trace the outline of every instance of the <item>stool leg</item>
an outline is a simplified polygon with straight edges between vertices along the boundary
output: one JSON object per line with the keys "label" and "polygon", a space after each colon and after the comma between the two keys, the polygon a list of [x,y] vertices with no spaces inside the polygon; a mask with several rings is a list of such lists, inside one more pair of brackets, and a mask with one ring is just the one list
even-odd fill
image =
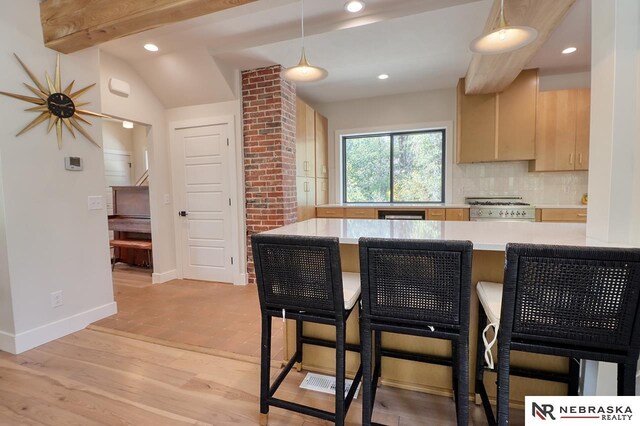
{"label": "stool leg", "polygon": [[453,398],[456,403],[457,408],[457,391],[458,371],[458,367],[457,369],[458,362],[457,345],[455,341],[451,339],[452,363],[452,380]]}
{"label": "stool leg", "polygon": [[297,355],[296,360],[296,369],[299,373],[302,369],[301,365],[303,357],[303,345],[302,341],[303,331],[303,321],[297,318],[296,323],[296,351]]}
{"label": "stool leg", "polygon": [[[369,321],[361,318],[360,323],[361,355],[361,362],[363,371],[362,384],[362,422],[363,426],[371,426],[371,421],[373,400],[372,399],[372,350],[371,325]],[[373,332],[377,335],[378,332]]]}
{"label": "stool leg", "polygon": [[262,342],[261,349],[261,367],[260,390],[260,423],[262,426],[266,426],[268,422],[269,407],[268,403],[270,383],[270,369],[271,347],[271,340],[272,320],[271,316],[262,314],[262,334],[261,338]]}
{"label": "stool leg", "polygon": [[346,337],[345,324],[343,321],[337,321],[336,326],[336,383],[335,406],[335,426],[343,426],[345,419],[345,341]]}
{"label": "stool leg", "polygon": [[569,358],[569,372],[568,395],[571,396],[578,396],[579,381],[580,369],[580,360],[573,358]]}
{"label": "stool leg", "polygon": [[469,352],[468,335],[461,335],[455,343],[456,347],[455,352],[455,362],[453,366],[455,372],[456,382],[456,396],[457,424],[460,426],[466,426],[468,423],[469,411],[469,401],[468,397],[469,387]]}
{"label": "stool leg", "polygon": [[498,337],[498,344],[499,349],[498,354],[498,386],[497,409],[497,425],[504,426],[508,425],[509,419],[509,398],[510,376],[510,346],[508,343],[504,343],[505,338]]}
{"label": "stool leg", "polygon": [[381,361],[382,357],[381,352],[382,354],[381,345],[381,331],[377,330],[374,331],[375,349],[374,354],[375,352],[375,368],[374,372],[376,372],[375,382],[377,387],[381,386],[381,380],[380,382],[381,372]]}

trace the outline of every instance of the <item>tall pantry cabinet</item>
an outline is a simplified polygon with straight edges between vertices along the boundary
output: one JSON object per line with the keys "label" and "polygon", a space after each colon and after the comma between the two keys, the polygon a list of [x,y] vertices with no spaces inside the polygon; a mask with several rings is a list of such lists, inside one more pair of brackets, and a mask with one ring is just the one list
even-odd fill
{"label": "tall pantry cabinet", "polygon": [[317,112],[302,100],[297,97],[296,112],[297,123],[296,134],[296,163],[297,207],[297,221],[303,221],[315,217],[315,206],[328,203],[328,120]]}

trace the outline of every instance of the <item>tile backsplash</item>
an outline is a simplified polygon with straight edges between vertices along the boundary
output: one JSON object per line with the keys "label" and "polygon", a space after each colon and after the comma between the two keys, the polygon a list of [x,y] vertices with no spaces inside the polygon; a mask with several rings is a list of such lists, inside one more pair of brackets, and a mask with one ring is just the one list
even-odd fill
{"label": "tile backsplash", "polygon": [[465,198],[469,196],[490,195],[521,195],[525,201],[531,204],[580,204],[582,194],[587,193],[588,179],[588,171],[562,172],[528,172],[528,161],[482,163],[470,164],[453,164],[453,203],[463,203]]}

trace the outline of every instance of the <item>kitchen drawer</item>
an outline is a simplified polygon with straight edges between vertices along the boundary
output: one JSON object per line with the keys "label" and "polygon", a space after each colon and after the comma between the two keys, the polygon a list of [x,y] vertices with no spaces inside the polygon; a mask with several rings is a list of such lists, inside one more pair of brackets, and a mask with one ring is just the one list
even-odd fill
{"label": "kitchen drawer", "polygon": [[446,209],[442,208],[435,208],[431,209],[427,209],[427,220],[443,221],[446,220]]}
{"label": "kitchen drawer", "polygon": [[469,221],[469,209],[459,208],[447,208],[445,213],[446,221]]}
{"label": "kitchen drawer", "polygon": [[587,218],[587,209],[541,209],[541,221],[544,222],[586,222]]}
{"label": "kitchen drawer", "polygon": [[359,208],[346,208],[344,214],[344,218],[351,218],[372,219],[377,219],[375,209]]}
{"label": "kitchen drawer", "polygon": [[342,208],[316,207],[316,216],[319,218],[343,218],[344,214],[344,209]]}

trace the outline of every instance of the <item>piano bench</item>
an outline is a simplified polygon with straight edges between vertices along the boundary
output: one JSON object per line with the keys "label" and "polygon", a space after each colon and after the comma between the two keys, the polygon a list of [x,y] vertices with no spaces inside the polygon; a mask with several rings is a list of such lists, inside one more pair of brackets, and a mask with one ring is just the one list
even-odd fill
{"label": "piano bench", "polygon": [[[144,240],[119,240],[110,240],[110,248],[124,248],[131,249],[146,250],[148,255],[149,263],[150,268],[153,270],[152,257],[151,253],[152,251],[152,241]],[[112,270],[114,269],[116,261],[115,257],[112,261]]]}

